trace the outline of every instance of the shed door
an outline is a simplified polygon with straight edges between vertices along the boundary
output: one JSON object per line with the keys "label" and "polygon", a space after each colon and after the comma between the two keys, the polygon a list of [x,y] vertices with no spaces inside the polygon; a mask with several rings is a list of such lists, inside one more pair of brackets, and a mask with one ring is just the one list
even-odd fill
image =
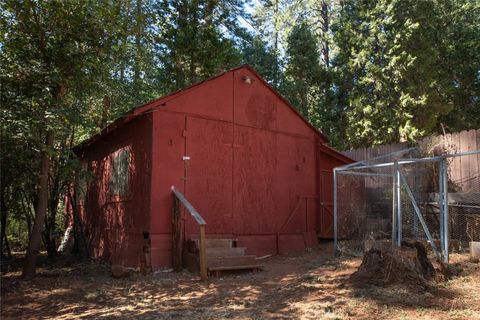
{"label": "shed door", "polygon": [[[186,193],[189,200],[206,221],[206,232],[210,234],[232,234],[233,219],[232,200],[232,176],[233,154],[232,146],[233,138],[233,124],[224,122],[198,118],[188,117],[186,125],[186,155],[190,157],[186,166]],[[187,218],[186,223],[187,234],[198,233],[198,228],[192,220]]]}
{"label": "shed door", "polygon": [[321,201],[321,207],[319,223],[320,224],[318,228],[320,237],[326,239],[333,239],[334,234],[333,225],[333,219],[334,221],[333,212],[333,175],[332,171],[328,170],[320,170]]}

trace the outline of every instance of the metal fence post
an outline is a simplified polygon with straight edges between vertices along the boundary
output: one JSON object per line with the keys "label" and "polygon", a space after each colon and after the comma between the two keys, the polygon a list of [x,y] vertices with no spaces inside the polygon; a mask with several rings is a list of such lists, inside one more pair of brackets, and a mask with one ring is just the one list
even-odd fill
{"label": "metal fence post", "polygon": [[400,174],[400,170],[399,165],[397,162],[395,166],[396,184],[396,193],[397,215],[397,246],[401,246],[402,236],[402,218],[401,197],[401,191]]}
{"label": "metal fence post", "polygon": [[438,163],[438,181],[439,185],[438,196],[439,215],[440,233],[440,246],[443,259],[445,259],[445,239],[444,216],[445,215],[444,208],[444,188],[443,177],[444,163],[441,159]]}
{"label": "metal fence post", "polygon": [[333,189],[334,211],[333,223],[334,231],[334,256],[336,256],[338,247],[337,246],[337,241],[338,243],[337,236],[338,236],[337,231],[337,209],[338,205],[337,200],[337,172],[336,168],[334,168],[333,173],[333,177],[334,191]]}
{"label": "metal fence post", "polygon": [[397,245],[398,237],[398,223],[397,200],[396,202],[397,196],[397,183],[398,185],[397,179],[398,163],[396,160],[394,163],[392,175],[392,246],[393,246]]}
{"label": "metal fence post", "polygon": [[[416,241],[418,238],[418,233],[419,229],[418,224],[418,218],[415,213],[414,215],[413,213],[413,218],[412,228],[413,228],[412,232]],[[418,184],[418,176],[419,172],[418,165],[419,165],[416,161],[415,165],[414,184],[416,187]]]}
{"label": "metal fence post", "polygon": [[448,195],[448,176],[446,159],[442,158],[440,161],[442,170],[441,171],[443,186],[443,214],[443,223],[444,231],[443,229],[444,239],[444,249],[445,253],[444,258],[444,262],[448,264],[449,258],[449,236],[450,238],[449,229],[449,218]]}
{"label": "metal fence post", "polygon": [[439,252],[436,246],[433,238],[423,217],[417,203],[415,198],[410,188],[403,172],[400,172],[400,176],[403,183],[406,191],[411,200],[412,204],[424,231],[437,258],[441,260],[441,252]]}

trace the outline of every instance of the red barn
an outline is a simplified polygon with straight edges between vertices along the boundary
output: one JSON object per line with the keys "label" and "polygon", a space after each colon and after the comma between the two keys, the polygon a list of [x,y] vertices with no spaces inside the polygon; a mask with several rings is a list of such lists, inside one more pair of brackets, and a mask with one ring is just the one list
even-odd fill
{"label": "red barn", "polygon": [[[150,257],[153,269],[172,266],[172,197],[171,186],[175,186],[205,219],[207,237],[236,239],[237,245],[245,247],[248,254],[264,255],[300,250],[317,243],[317,237],[332,238],[333,233],[332,220],[332,168],[352,161],[326,145],[327,138],[302,118],[291,105],[274,90],[250,66],[242,66],[131,110],[99,133],[76,147],[75,151],[84,161],[95,178],[89,183],[85,199],[79,201],[84,231],[92,257],[101,258],[115,264],[138,266],[143,258],[142,248],[145,236],[151,243]],[[185,239],[197,237],[196,221],[185,215]]]}

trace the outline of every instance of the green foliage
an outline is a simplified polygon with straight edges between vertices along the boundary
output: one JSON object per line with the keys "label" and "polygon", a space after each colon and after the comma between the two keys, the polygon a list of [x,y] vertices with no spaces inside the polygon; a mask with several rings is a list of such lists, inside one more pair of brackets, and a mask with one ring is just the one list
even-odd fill
{"label": "green foliage", "polygon": [[[49,253],[55,254],[52,236],[64,227],[61,217],[63,200],[74,177],[81,173],[81,165],[70,150],[74,145],[95,133],[130,108],[196,81],[203,79],[240,63],[243,55],[233,38],[244,33],[239,26],[237,17],[243,13],[243,1],[183,1],[135,0],[104,2],[83,0],[39,2],[7,0],[1,3],[0,12],[1,87],[2,147],[1,159],[2,173],[2,217],[7,216],[7,222],[2,224],[3,229],[9,220],[24,224],[29,235],[39,192],[36,186],[39,172],[41,150],[47,150],[50,158],[48,205],[43,242]],[[46,132],[53,132],[55,136],[53,145],[45,145]],[[255,50],[263,50],[260,43],[255,46]],[[2,255],[4,248],[2,235]]]}
{"label": "green foliage", "polygon": [[[468,54],[468,50],[451,52],[456,40],[448,36],[452,13],[460,9],[458,1],[412,0],[404,1],[345,1],[339,15],[339,19],[334,27],[335,41],[339,46],[339,52],[334,61],[337,72],[340,76],[339,88],[343,100],[347,124],[345,133],[348,146],[356,147],[402,141],[411,141],[440,130],[440,121],[449,117],[458,117],[466,104],[456,104],[452,95],[459,81],[451,76],[455,75],[459,56]],[[470,74],[470,84],[474,84],[472,73],[477,74],[478,66],[460,73],[464,75]],[[469,91],[470,98],[476,99],[470,95],[478,96],[478,89]],[[478,31],[474,43],[480,43]],[[478,119],[470,124],[478,127]]]}
{"label": "green foliage", "polygon": [[242,35],[242,40],[240,44],[240,50],[242,54],[242,63],[251,65],[264,79],[274,86],[279,87],[279,78],[277,72],[277,68],[280,66],[280,62],[273,48],[272,48],[259,37],[248,34]]}
{"label": "green foliage", "polygon": [[[0,3],[1,103],[1,214],[18,230],[30,231],[38,194],[37,186],[41,150],[47,150],[51,160],[49,171],[49,201],[44,244],[49,247],[51,235],[63,228],[61,203],[74,176],[81,172],[81,165],[71,152],[71,147],[95,133],[131,108],[242,63],[250,64],[295,105],[305,118],[329,136],[334,147],[347,148],[410,140],[445,129],[451,131],[480,127],[480,3],[476,0],[263,0],[254,2],[251,18],[244,9],[253,3],[247,0],[142,0],[108,1],[73,0],[65,1],[19,1],[7,0]],[[56,134],[53,145],[45,146],[47,131]]]}
{"label": "green foliage", "polygon": [[184,0],[166,0],[158,2],[158,13],[161,18],[160,25],[161,31],[160,35],[161,43],[158,44],[160,65],[162,66],[158,81],[169,91],[173,91],[194,83],[239,64],[241,60],[240,52],[236,49],[233,40],[223,35],[227,31],[235,33],[237,28],[235,21],[236,13],[242,9],[242,1],[230,1],[224,3],[213,0],[200,0],[196,1]]}
{"label": "green foliage", "polygon": [[273,1],[260,1],[254,15],[264,39],[278,44],[280,58],[287,61],[282,72],[286,79],[281,90],[310,122],[329,136],[333,145],[340,148],[348,148],[403,141],[411,141],[423,136],[442,131],[442,125],[450,131],[456,131],[468,128],[477,128],[480,124],[479,51],[480,47],[480,5],[479,1],[457,0],[344,0],[340,1],[330,0],[313,1],[305,0]]}
{"label": "green foliage", "polygon": [[446,94],[453,107],[451,111],[446,115],[440,117],[439,121],[445,124],[449,131],[454,132],[469,128],[479,128],[480,122],[480,12],[480,1],[459,0],[452,3],[448,1],[442,1],[442,10],[445,17],[440,31],[443,45],[442,52],[443,58],[439,63],[439,67],[443,70],[444,76],[448,79],[449,89]]}
{"label": "green foliage", "polygon": [[314,35],[306,24],[303,23],[298,26],[294,27],[288,38],[288,44],[286,49],[287,61],[285,71],[285,82],[283,90],[290,102],[294,104],[305,118],[312,121],[318,115],[316,113],[320,95],[319,88],[320,80],[322,76],[322,71],[319,64],[320,59],[316,44]]}
{"label": "green foliage", "polygon": [[[48,211],[45,221],[46,228],[42,238],[50,254],[56,252],[51,238],[62,227],[58,213],[66,190],[77,167],[72,160],[71,147],[81,139],[106,123],[102,120],[108,116],[109,110],[105,110],[105,97],[114,101],[115,96],[108,94],[116,91],[120,96],[128,86],[137,91],[141,86],[135,72],[119,85],[121,72],[115,73],[116,62],[123,61],[126,52],[136,52],[129,41],[123,42],[119,39],[136,39],[135,28],[124,30],[124,4],[73,1],[63,2],[7,1],[2,3],[0,31],[3,62],[1,66],[2,84],[2,174],[2,203],[2,214],[12,218],[24,219],[30,232],[34,206],[38,199],[36,183],[39,172],[40,151],[46,149],[50,158],[49,178]],[[46,132],[55,132],[54,145],[44,145]],[[127,68],[135,71],[136,63]],[[123,70],[121,62],[117,70]],[[135,97],[141,97],[141,91]],[[118,105],[118,111],[124,106]]]}

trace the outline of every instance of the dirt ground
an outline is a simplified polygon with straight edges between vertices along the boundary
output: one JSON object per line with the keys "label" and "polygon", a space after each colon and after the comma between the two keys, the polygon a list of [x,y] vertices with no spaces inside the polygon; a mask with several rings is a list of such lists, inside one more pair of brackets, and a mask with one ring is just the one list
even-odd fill
{"label": "dirt ground", "polygon": [[19,280],[20,270],[19,265],[1,277],[1,319],[31,318],[60,319],[84,318],[107,319],[282,319],[480,319],[480,263],[468,262],[468,255],[452,255],[452,262],[462,270],[458,276],[446,282],[433,283],[426,288],[401,285],[382,287],[367,286],[359,288],[353,288],[347,280],[361,262],[360,258],[333,258],[325,247],[294,254],[274,256],[261,260],[265,267],[264,272],[228,274],[202,282],[196,274],[163,272],[146,276],[134,275],[125,279],[113,279],[106,265],[91,263],[80,263],[68,258],[59,258],[40,267],[36,279],[29,281]]}

